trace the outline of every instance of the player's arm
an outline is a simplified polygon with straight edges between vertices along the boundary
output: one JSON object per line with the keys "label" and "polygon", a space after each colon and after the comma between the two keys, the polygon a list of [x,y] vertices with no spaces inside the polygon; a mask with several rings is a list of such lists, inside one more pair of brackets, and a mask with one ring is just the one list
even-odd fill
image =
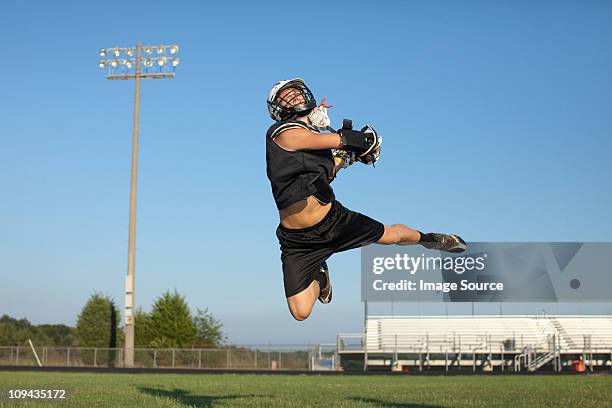
{"label": "player's arm", "polygon": [[293,128],[282,132],[274,138],[275,142],[281,147],[286,150],[292,151],[303,150],[314,150],[341,149],[360,154],[366,152],[378,146],[380,139],[375,133],[368,133],[363,130],[359,131],[348,129],[341,129],[336,133],[316,133],[306,129],[300,128]]}
{"label": "player's arm", "polygon": [[274,142],[282,148],[289,151],[308,150],[318,150],[335,149],[339,148],[341,142],[339,133],[316,133],[306,129],[300,128],[294,128],[282,132],[274,138]]}

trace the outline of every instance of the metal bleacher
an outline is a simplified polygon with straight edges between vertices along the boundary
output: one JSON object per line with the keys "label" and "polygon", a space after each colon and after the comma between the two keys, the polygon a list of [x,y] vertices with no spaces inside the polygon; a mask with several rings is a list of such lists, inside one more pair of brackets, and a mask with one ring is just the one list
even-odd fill
{"label": "metal bleacher", "polygon": [[447,371],[454,367],[471,366],[475,372],[478,366],[484,370],[524,370],[534,371],[545,366],[557,371],[579,359],[585,360],[590,369],[612,367],[612,316],[561,316],[541,315],[537,316],[429,316],[419,317],[397,316],[367,316],[364,334],[338,336],[338,352],[341,358],[348,359],[363,355],[363,368],[380,367],[392,369],[412,366],[421,370],[439,366]]}

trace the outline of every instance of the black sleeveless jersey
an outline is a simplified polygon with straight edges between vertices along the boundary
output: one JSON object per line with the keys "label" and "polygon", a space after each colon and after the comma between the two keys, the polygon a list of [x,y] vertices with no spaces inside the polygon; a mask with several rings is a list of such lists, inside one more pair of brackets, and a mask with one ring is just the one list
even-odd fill
{"label": "black sleeveless jersey", "polygon": [[318,133],[317,129],[310,126],[303,122],[294,120],[279,121],[269,128],[266,135],[266,151],[267,175],[271,183],[272,191],[278,210],[283,209],[296,202],[305,199],[309,196],[313,195],[320,201],[324,203],[332,202],[335,198],[333,190],[329,184],[333,176],[334,162],[331,149],[323,150],[312,150],[288,151],[275,144],[273,138],[285,130],[296,128],[303,128]]}

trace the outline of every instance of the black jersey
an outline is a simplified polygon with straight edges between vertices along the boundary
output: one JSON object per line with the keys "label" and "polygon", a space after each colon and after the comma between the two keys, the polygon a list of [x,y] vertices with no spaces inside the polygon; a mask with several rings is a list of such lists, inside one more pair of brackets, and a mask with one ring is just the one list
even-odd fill
{"label": "black jersey", "polygon": [[313,195],[320,201],[324,203],[332,202],[335,198],[334,192],[329,184],[333,177],[334,160],[331,149],[319,150],[310,150],[288,151],[275,144],[273,138],[282,131],[294,128],[303,128],[314,132],[318,132],[317,128],[312,127],[301,121],[293,120],[277,122],[268,129],[266,136],[266,151],[267,175],[270,180],[274,199],[279,210],[285,208],[294,203]]}

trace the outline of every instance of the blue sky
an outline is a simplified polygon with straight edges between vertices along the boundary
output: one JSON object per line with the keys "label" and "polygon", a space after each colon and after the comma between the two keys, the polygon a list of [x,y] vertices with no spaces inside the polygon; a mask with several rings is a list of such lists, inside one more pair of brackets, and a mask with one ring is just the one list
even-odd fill
{"label": "blue sky", "polygon": [[354,165],[333,182],[337,197],[344,205],[387,223],[402,222],[427,231],[458,232],[469,241],[612,241],[612,166],[610,158],[612,143],[612,53],[612,4],[604,1],[426,2],[272,2],[190,2],[162,3],[140,2],[44,2],[4,1],[0,14],[0,33],[4,41],[0,80],[0,279],[0,312],[42,323],[74,323],[81,307],[94,289],[114,297],[122,308],[126,265],[133,81],[108,81],[97,65],[99,47],[179,43],[181,62],[175,79],[142,82],[137,249],[137,304],[149,309],[156,295],[173,288],[184,294],[192,307],[207,308],[224,323],[230,340],[242,343],[310,343],[335,340],[335,333],[361,331],[359,251],[335,255],[329,263],[334,285],[334,303],[316,306],[313,317],[299,324],[289,316],[283,294],[278,244],[274,233],[278,218],[265,172],[264,134],[270,123],[265,104],[266,93],[276,80],[302,76],[319,99],[328,95],[332,123],[338,126],[345,117],[375,126],[384,139],[382,159],[376,168]]}

